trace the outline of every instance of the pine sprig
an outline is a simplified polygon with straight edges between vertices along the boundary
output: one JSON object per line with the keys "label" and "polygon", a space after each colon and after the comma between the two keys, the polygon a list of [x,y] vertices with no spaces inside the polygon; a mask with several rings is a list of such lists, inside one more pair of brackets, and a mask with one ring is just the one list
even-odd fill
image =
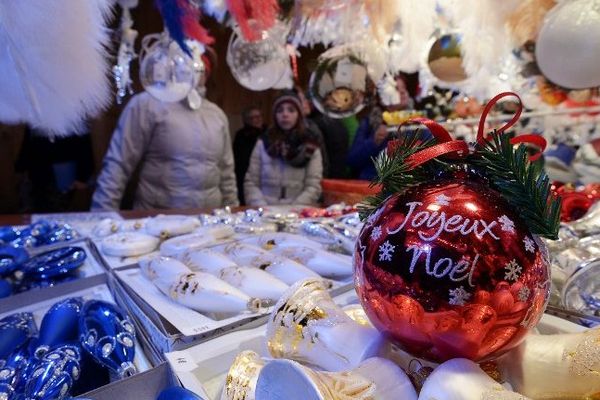
{"label": "pine sprig", "polygon": [[510,142],[508,135],[494,133],[492,135],[493,139],[478,146],[473,162],[483,168],[484,172],[506,200],[518,211],[534,234],[551,239],[557,239],[558,235],[560,211],[560,200],[551,193],[549,178],[539,164],[530,162],[528,157],[527,148],[521,144],[516,150]]}
{"label": "pine sprig", "polygon": [[392,194],[401,192],[412,186],[423,182],[428,179],[423,167],[411,169],[407,161],[408,158],[417,152],[435,144],[435,140],[420,140],[418,131],[404,135],[396,144],[396,147],[390,152],[384,150],[373,160],[376,171],[376,176],[371,183],[371,187],[381,185],[381,190],[376,195],[367,197],[358,208],[361,219],[365,219],[377,209],[385,199]]}

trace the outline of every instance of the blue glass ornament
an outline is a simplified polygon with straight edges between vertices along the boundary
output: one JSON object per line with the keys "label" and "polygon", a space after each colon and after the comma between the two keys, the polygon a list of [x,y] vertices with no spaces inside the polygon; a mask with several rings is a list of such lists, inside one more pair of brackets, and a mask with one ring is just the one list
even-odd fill
{"label": "blue glass ornament", "polygon": [[0,399],[7,400],[16,400],[16,392],[11,385],[9,385],[5,383],[0,383]]}
{"label": "blue glass ornament", "polygon": [[31,376],[25,387],[25,398],[28,400],[61,400],[68,396],[73,383],[79,378],[80,372],[80,349],[76,346],[67,345],[55,349],[45,355],[40,359],[36,360],[33,369]]}
{"label": "blue glass ornament", "polygon": [[94,358],[98,362],[117,374],[122,378],[136,374],[136,369],[133,363],[135,352],[135,329],[128,317],[113,304],[104,301],[92,300],[84,304],[80,319],[80,326],[81,344]]}
{"label": "blue glass ornament", "polygon": [[5,298],[11,296],[13,292],[13,287],[11,282],[5,279],[0,279],[0,298]]}
{"label": "blue glass ornament", "polygon": [[180,387],[175,386],[167,388],[160,392],[159,396],[158,396],[157,400],[205,400],[204,398],[187,389]]}
{"label": "blue glass ornament", "polygon": [[0,359],[4,360],[16,349],[24,345],[27,340],[37,332],[37,329],[31,313],[15,313],[0,320]]}
{"label": "blue glass ornament", "polygon": [[12,247],[13,246],[0,246],[0,276],[6,276],[10,274],[16,270],[23,263],[29,259],[29,255],[25,249]]}
{"label": "blue glass ornament", "polygon": [[75,239],[79,237],[79,235],[70,225],[66,224],[56,224],[53,228],[45,237],[44,243],[48,244],[52,244],[71,240]]}
{"label": "blue glass ornament", "polygon": [[32,257],[27,262],[23,263],[21,268],[27,278],[40,279],[47,279],[66,274],[75,270],[83,264],[86,258],[86,254],[84,249],[80,247],[65,247],[46,252]]}
{"label": "blue glass ornament", "polygon": [[[16,350],[5,360],[0,360],[0,384],[5,389],[0,391],[0,400],[5,392],[6,397],[13,392],[17,394],[22,393],[23,390],[27,381],[30,376],[29,371],[30,362],[32,359],[29,352],[27,343],[26,343]],[[6,389],[6,384],[10,389]]]}
{"label": "blue glass ornament", "polygon": [[38,339],[32,341],[32,347],[35,347],[34,352],[35,356],[39,358],[52,349],[56,347],[77,341],[79,337],[79,320],[83,305],[83,299],[75,297],[66,299],[55,304],[48,310],[44,316],[41,324]]}
{"label": "blue glass ornament", "polygon": [[40,242],[45,242],[45,238],[50,234],[53,229],[53,224],[45,220],[41,220],[31,224],[23,230],[21,232],[21,236],[27,235],[32,236],[39,239]]}
{"label": "blue glass ornament", "polygon": [[9,243],[13,241],[18,238],[20,234],[20,230],[14,227],[10,226],[2,226],[4,227],[0,227],[0,242],[7,243]]}

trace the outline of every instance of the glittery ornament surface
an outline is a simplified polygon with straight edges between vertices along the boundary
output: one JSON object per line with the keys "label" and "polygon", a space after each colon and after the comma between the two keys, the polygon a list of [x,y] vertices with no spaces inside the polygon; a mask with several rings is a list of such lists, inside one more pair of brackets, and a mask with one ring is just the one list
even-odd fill
{"label": "glittery ornament surface", "polygon": [[355,281],[361,302],[373,324],[413,355],[433,361],[442,361],[461,356],[476,361],[490,360],[516,346],[541,317],[549,294],[549,278],[547,254],[544,245],[532,236],[516,210],[511,209],[500,195],[481,183],[459,179],[434,182],[407,190],[404,194],[391,197],[367,220],[358,240],[355,255]]}

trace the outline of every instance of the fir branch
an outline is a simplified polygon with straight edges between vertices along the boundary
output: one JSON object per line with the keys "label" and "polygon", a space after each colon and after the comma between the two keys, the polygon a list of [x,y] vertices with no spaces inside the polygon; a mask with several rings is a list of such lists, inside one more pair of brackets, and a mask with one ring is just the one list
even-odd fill
{"label": "fir branch", "polygon": [[493,132],[493,140],[477,146],[476,156],[473,162],[483,168],[484,172],[506,200],[518,211],[534,234],[551,239],[556,239],[558,235],[560,212],[560,200],[551,193],[549,179],[539,163],[533,163],[529,161],[526,145],[521,145],[515,150],[508,135]]}
{"label": "fir branch", "polygon": [[377,157],[373,159],[377,175],[371,183],[371,187],[381,184],[381,190],[376,195],[367,197],[358,207],[360,218],[364,220],[381,205],[382,202],[392,194],[401,192],[412,186],[416,185],[425,181],[428,175],[425,172],[423,166],[412,169],[407,162],[408,158],[417,152],[431,146],[436,143],[433,139],[422,141],[419,138],[419,131],[411,133],[408,133],[400,139],[395,148],[390,154],[387,150],[382,151]]}

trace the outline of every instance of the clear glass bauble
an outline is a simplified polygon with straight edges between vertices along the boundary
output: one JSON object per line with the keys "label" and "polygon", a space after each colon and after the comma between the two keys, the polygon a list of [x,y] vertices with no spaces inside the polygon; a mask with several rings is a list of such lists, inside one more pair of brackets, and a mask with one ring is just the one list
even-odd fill
{"label": "clear glass bauble", "polygon": [[145,90],[158,100],[166,102],[178,102],[184,99],[196,86],[204,70],[204,66],[200,58],[193,58],[184,53],[176,42],[170,41],[162,38],[147,46],[144,43],[144,48],[140,57],[141,61],[140,66],[140,79]]}
{"label": "clear glass bauble", "polygon": [[309,84],[309,90],[313,104],[321,112],[333,118],[344,118],[358,113],[371,101],[375,90],[375,85],[369,76],[366,66],[357,56],[345,53],[319,59],[319,64],[312,73]]}
{"label": "clear glass bauble", "polygon": [[230,39],[227,51],[226,61],[234,77],[238,83],[249,90],[258,91],[266,90],[274,87],[281,81],[285,74],[289,69],[289,57],[286,50],[284,41],[285,35],[277,35],[278,27],[264,33],[262,40],[251,42],[247,41],[240,35],[235,30]]}

